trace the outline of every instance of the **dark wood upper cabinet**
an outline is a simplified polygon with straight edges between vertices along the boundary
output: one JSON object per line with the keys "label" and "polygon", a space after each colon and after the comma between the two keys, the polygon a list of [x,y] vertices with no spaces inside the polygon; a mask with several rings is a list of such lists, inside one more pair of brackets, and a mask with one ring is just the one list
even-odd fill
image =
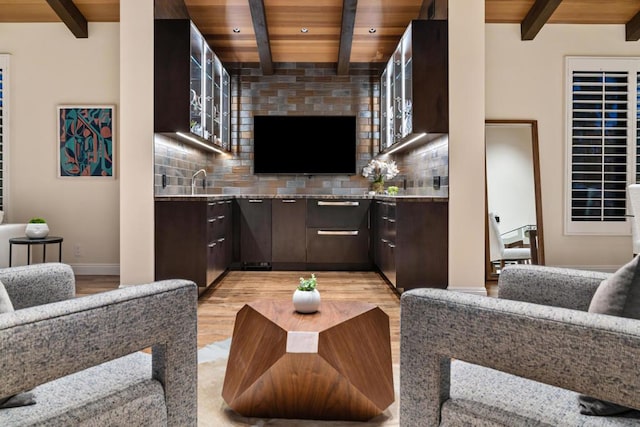
{"label": "dark wood upper cabinet", "polygon": [[[381,76],[380,105],[381,128],[380,151],[388,150],[423,133],[432,135],[449,133],[448,102],[448,22],[441,20],[413,20],[407,28],[401,40],[386,66]],[[424,136],[425,140],[429,140],[430,136]]]}
{"label": "dark wood upper cabinet", "polygon": [[215,148],[229,150],[230,146],[229,120],[230,98],[230,80],[229,75],[193,23],[187,19],[156,19],[154,25],[154,132],[175,134],[179,132]]}

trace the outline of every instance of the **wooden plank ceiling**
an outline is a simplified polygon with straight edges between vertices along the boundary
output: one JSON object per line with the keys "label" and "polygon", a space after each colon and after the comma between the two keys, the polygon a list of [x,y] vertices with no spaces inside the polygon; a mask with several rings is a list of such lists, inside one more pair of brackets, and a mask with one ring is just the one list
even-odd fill
{"label": "wooden plank ceiling", "polygon": [[[277,62],[312,62],[337,63],[340,73],[347,72],[349,63],[385,62],[390,56],[405,28],[412,19],[422,18],[446,19],[446,0],[315,0],[311,1],[289,0],[156,0],[157,10],[160,3],[185,10],[204,35],[213,49],[225,63],[246,62],[261,62],[264,71]],[[564,23],[575,24],[625,24],[627,41],[640,40],[640,0],[485,0],[485,19],[487,23],[521,23],[523,40],[532,40],[548,24]],[[91,36],[85,27],[87,22],[119,22],[119,0],[0,0],[0,22],[64,22],[77,38]]]}

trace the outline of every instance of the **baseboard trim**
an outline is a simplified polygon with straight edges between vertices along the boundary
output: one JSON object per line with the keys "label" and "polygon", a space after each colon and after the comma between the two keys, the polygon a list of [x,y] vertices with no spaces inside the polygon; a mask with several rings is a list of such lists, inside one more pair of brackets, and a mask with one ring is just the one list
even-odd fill
{"label": "baseboard trim", "polygon": [[73,270],[76,275],[119,275],[120,273],[119,264],[70,264]]}

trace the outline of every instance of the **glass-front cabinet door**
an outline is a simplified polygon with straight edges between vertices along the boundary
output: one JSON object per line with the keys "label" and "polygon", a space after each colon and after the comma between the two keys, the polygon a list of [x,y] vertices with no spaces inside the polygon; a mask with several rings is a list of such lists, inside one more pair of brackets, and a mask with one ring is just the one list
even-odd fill
{"label": "glass-front cabinet door", "polygon": [[388,131],[388,122],[389,122],[388,118],[387,103],[389,98],[388,91],[389,86],[388,81],[388,74],[386,68],[382,73],[380,85],[380,144],[379,151],[384,150],[387,146],[389,140]]}
{"label": "glass-front cabinet door", "polygon": [[403,103],[400,108],[402,116],[402,139],[412,132],[412,103],[413,99],[412,76],[412,37],[411,24],[407,30],[401,42],[403,68],[402,69],[403,91]]}
{"label": "glass-front cabinet door", "polygon": [[221,140],[220,145],[227,150],[231,149],[230,140],[230,89],[231,83],[229,73],[222,67],[222,95],[221,110],[219,110],[219,115],[221,122]]}
{"label": "glass-front cabinet door", "polygon": [[191,24],[190,57],[190,132],[203,138],[202,107],[203,81],[202,79],[203,73],[203,60],[207,60],[203,56],[203,43],[202,38],[196,27]]}
{"label": "glass-front cabinet door", "polygon": [[220,118],[222,94],[222,88],[223,68],[221,63],[218,58],[216,58],[215,67],[215,77],[213,89],[214,91],[213,99],[214,109],[213,119],[214,125],[214,129],[213,142],[220,145],[221,133],[221,122]]}
{"label": "glass-front cabinet door", "polygon": [[204,76],[204,92],[205,94],[203,102],[203,115],[204,125],[203,138],[213,141],[213,136],[215,133],[214,118],[215,106],[213,101],[214,99],[214,84],[215,86],[214,74],[215,56],[212,51],[208,46],[205,46],[205,50],[206,64]]}
{"label": "glass-front cabinet door", "polygon": [[404,92],[403,87],[403,58],[401,46],[399,46],[394,53],[393,58],[393,72],[392,77],[394,81],[393,88],[394,92],[393,93],[394,127],[393,132],[395,140],[402,138],[402,127],[403,123],[402,116],[402,109]]}

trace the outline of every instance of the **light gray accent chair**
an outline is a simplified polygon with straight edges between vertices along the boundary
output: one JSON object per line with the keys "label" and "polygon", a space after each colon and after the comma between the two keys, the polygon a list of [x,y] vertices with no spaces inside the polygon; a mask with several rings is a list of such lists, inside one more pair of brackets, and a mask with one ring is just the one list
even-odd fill
{"label": "light gray accent chair", "polygon": [[75,279],[71,267],[60,262],[0,269],[0,277],[15,308],[15,312],[0,314],[0,398],[31,390],[35,397],[35,405],[0,410],[0,426],[195,426],[197,422],[197,287],[194,282],[183,280],[167,280],[75,298]]}
{"label": "light gray accent chair", "polygon": [[415,289],[402,293],[401,305],[400,426],[640,426],[640,412],[634,411],[616,416],[599,416],[581,415],[578,400],[579,393],[634,408],[640,408],[640,320],[630,319],[586,312],[596,288],[610,274],[570,269],[527,265],[509,265],[500,275],[498,286],[499,299],[440,289]]}

